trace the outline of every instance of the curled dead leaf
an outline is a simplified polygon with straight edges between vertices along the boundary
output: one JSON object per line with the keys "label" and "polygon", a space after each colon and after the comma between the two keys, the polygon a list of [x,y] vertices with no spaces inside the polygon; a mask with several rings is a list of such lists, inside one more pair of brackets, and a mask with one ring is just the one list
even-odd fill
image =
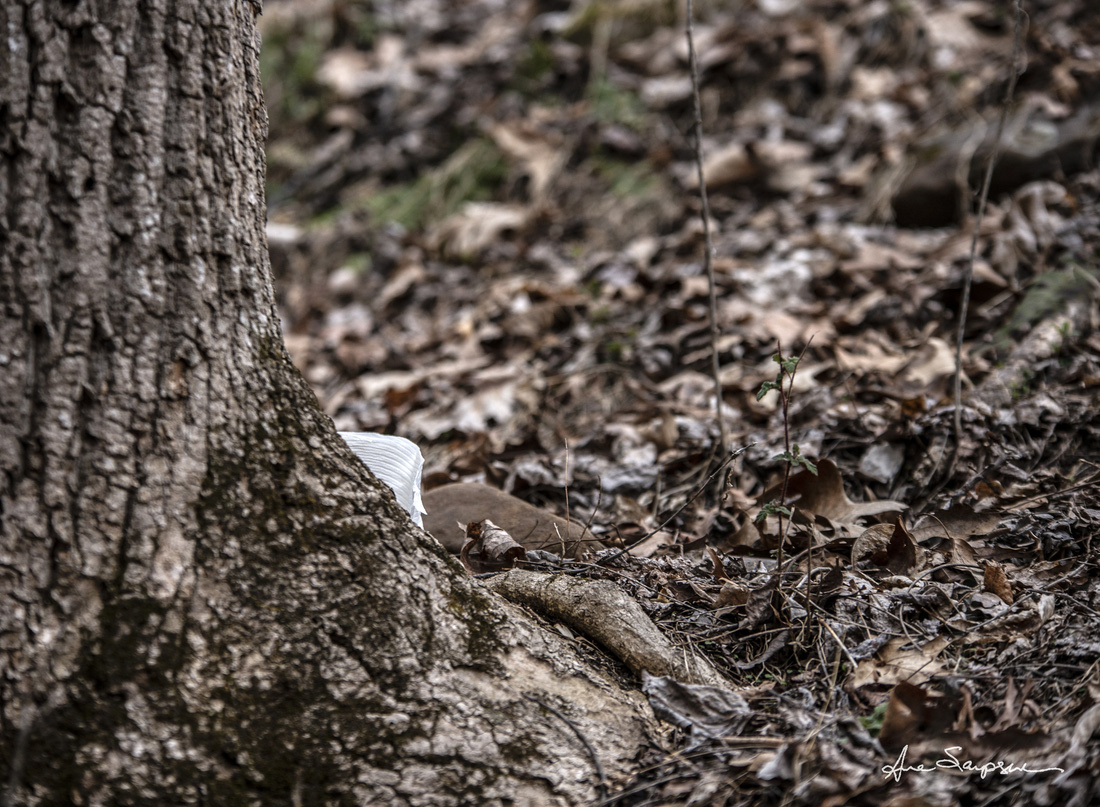
{"label": "curled dead leaf", "polygon": [[870,565],[886,569],[895,574],[911,575],[917,568],[918,555],[915,543],[898,518],[894,524],[877,524],[867,529],[857,537],[852,546],[851,559],[854,566],[865,568]]}
{"label": "curled dead leaf", "polygon": [[748,587],[727,579],[723,585],[713,604],[714,609],[725,608],[746,605],[750,592]]}
{"label": "curled dead leaf", "polygon": [[992,592],[1006,604],[1011,605],[1015,601],[1011,583],[1001,565],[990,561],[984,568],[983,583],[986,590]]}
{"label": "curled dead leaf", "polygon": [[707,547],[707,552],[714,566],[714,576],[716,582],[731,580],[726,573],[720,557],[712,547]]}
{"label": "curled dead leaf", "polygon": [[525,556],[525,550],[512,536],[489,520],[478,522],[469,522],[466,528],[466,540],[460,552],[460,559],[467,569],[476,572],[494,571],[514,567],[516,560]]}
{"label": "curled dead leaf", "polygon": [[[705,160],[703,171],[705,184],[709,189],[729,184],[748,182],[756,179],[760,172],[759,163],[743,144],[735,142],[717,151]],[[696,177],[692,176],[688,180],[689,186],[694,187],[698,185]]]}
{"label": "curled dead leaf", "polygon": [[933,737],[942,735],[950,729],[962,707],[961,698],[938,694],[902,680],[892,690],[884,717],[879,739],[885,749],[892,752],[922,737]]}

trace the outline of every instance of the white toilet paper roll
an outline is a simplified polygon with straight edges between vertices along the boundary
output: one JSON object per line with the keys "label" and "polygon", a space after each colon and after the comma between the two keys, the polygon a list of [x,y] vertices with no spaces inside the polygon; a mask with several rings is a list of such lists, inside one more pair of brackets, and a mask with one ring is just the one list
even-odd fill
{"label": "white toilet paper roll", "polygon": [[393,490],[398,503],[407,510],[414,523],[422,527],[422,515],[426,512],[423,507],[421,478],[424,461],[419,448],[416,444],[402,437],[369,433],[338,432],[356,456],[381,480]]}

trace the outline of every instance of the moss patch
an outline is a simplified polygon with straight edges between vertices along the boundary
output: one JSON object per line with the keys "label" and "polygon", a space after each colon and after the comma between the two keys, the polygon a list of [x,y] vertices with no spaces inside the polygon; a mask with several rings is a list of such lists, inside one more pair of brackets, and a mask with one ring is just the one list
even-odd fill
{"label": "moss patch", "polygon": [[352,205],[365,207],[376,220],[395,222],[410,230],[422,229],[456,212],[464,203],[491,200],[507,176],[507,165],[503,156],[492,142],[485,138],[477,138],[464,144],[440,166],[412,181],[375,191]]}
{"label": "moss patch", "polygon": [[1008,322],[995,333],[994,345],[998,353],[1004,353],[1011,349],[1019,336],[1025,333],[1045,318],[1055,314],[1065,306],[1068,301],[1087,293],[1095,287],[1096,278],[1080,266],[1070,266],[1063,269],[1042,274],[1036,277],[1024,294]]}

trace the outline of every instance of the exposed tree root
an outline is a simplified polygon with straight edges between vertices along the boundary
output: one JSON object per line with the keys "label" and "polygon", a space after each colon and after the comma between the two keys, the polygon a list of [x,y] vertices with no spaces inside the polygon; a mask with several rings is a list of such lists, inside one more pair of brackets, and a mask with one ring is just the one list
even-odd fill
{"label": "exposed tree root", "polygon": [[636,601],[611,582],[584,580],[564,575],[555,575],[519,570],[512,570],[484,581],[495,591],[510,600],[530,607],[545,616],[562,622],[594,639],[640,676],[643,670],[655,675],[671,677],[684,683],[701,684],[731,689],[735,688],[705,658],[690,648],[675,648],[655,626]]}

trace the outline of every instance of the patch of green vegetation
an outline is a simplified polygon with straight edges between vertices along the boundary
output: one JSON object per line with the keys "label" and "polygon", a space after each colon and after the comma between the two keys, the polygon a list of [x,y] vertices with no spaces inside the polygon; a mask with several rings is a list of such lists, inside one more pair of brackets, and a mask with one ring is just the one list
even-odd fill
{"label": "patch of green vegetation", "polygon": [[645,108],[637,93],[616,87],[603,77],[591,84],[587,92],[587,96],[593,116],[601,122],[626,126],[639,132],[645,125]]}
{"label": "patch of green vegetation", "polygon": [[611,193],[620,198],[627,199],[648,196],[658,191],[661,180],[648,161],[631,162],[602,155],[595,155],[590,162],[597,175],[607,182]]}
{"label": "patch of green vegetation", "polygon": [[331,34],[326,25],[312,24],[300,28],[272,26],[265,34],[260,53],[260,68],[266,102],[273,131],[310,120],[320,114],[328,105],[327,94],[316,79],[325,51],[330,42]]}
{"label": "patch of green vegetation", "polygon": [[605,304],[601,304],[593,306],[589,313],[589,322],[593,324],[604,324],[610,322],[612,318],[612,311],[609,305]]}
{"label": "patch of green vegetation", "polygon": [[431,177],[426,174],[413,181],[385,188],[363,200],[363,204],[379,222],[395,222],[410,230],[419,229],[426,219],[431,195]]}
{"label": "patch of green vegetation", "polygon": [[370,270],[372,263],[372,259],[370,254],[365,252],[356,252],[349,255],[343,265],[348,267],[360,275],[365,274]]}
{"label": "patch of green vegetation", "polygon": [[332,226],[347,209],[343,206],[337,206],[322,211],[310,217],[306,222],[306,226],[311,229],[322,229]]}
{"label": "patch of green vegetation", "polygon": [[1034,383],[1034,375],[1032,371],[1026,368],[1021,371],[1021,379],[1018,381],[1013,381],[1011,385],[1011,395],[1014,400],[1019,400],[1029,397],[1033,389]]}
{"label": "patch of green vegetation", "polygon": [[507,176],[507,163],[495,145],[488,138],[477,138],[464,144],[440,166],[410,182],[389,187],[365,197],[361,203],[378,222],[397,222],[409,230],[421,229],[454,213],[465,203],[490,200]]}
{"label": "patch of green vegetation", "polygon": [[[671,0],[633,0],[627,3],[610,0],[590,0],[577,8],[577,3],[571,18],[561,33],[565,38],[575,42],[586,43],[597,41],[603,36],[614,42],[629,41],[646,38],[659,28],[675,24],[677,19],[677,4]],[[600,33],[601,28],[610,28],[610,33]]]}
{"label": "patch of green vegetation", "polygon": [[591,42],[594,30],[603,17],[607,3],[600,0],[593,0],[577,9],[561,33],[565,39],[578,42]]}
{"label": "patch of green vegetation", "polygon": [[602,339],[599,346],[598,354],[601,360],[615,364],[631,362],[635,353],[637,338],[637,329],[630,328],[625,330],[606,334]]}
{"label": "patch of green vegetation", "polygon": [[608,339],[602,346],[602,352],[605,356],[607,361],[614,363],[618,363],[623,360],[627,347],[623,342],[616,339]]}
{"label": "patch of green vegetation", "polygon": [[373,48],[376,39],[381,29],[378,18],[372,11],[371,3],[361,5],[356,9],[357,4],[351,4],[352,26],[356,46],[363,50],[369,50]]}
{"label": "patch of green vegetation", "polygon": [[555,62],[552,50],[547,42],[536,37],[530,43],[529,49],[523,54],[516,67],[511,83],[513,89],[528,97],[538,94],[544,89],[548,78],[552,77]]}
{"label": "patch of green vegetation", "polygon": [[863,715],[859,717],[860,721],[870,734],[875,737],[879,736],[883,725],[887,704],[884,702],[875,707],[870,715]]}
{"label": "patch of green vegetation", "polygon": [[1052,347],[1061,367],[1065,368],[1070,365],[1070,358],[1066,348],[1072,341],[1074,337],[1072,323],[1068,320],[1061,323],[1058,327],[1058,342]]}

